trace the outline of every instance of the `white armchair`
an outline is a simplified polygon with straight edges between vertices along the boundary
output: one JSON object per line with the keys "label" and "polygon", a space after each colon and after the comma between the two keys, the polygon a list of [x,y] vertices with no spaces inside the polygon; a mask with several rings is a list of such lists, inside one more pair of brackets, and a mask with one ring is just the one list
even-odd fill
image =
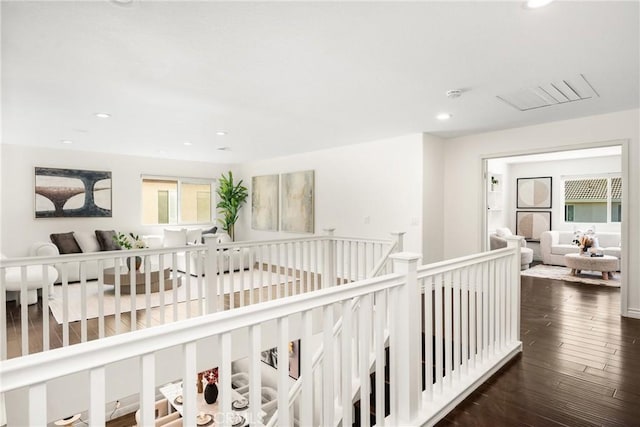
{"label": "white armchair", "polygon": [[508,228],[498,228],[495,233],[490,234],[490,249],[494,250],[507,247],[507,242],[506,237],[511,236],[520,237],[521,247],[520,249],[521,253],[521,270],[525,270],[529,268],[530,265],[533,260],[533,250],[526,247],[526,240],[523,238],[525,237],[513,235]]}

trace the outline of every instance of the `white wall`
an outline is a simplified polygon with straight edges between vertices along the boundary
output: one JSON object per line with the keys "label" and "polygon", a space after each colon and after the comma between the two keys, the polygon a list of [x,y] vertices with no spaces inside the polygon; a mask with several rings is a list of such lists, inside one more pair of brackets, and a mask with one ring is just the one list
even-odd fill
{"label": "white wall", "polygon": [[[422,134],[406,136],[289,156],[244,164],[240,168],[241,175],[250,190],[251,177],[269,174],[277,174],[307,170],[315,170],[315,234],[321,234],[324,228],[336,228],[336,235],[390,239],[390,231],[405,231],[405,250],[417,252],[422,252],[422,153]],[[257,231],[251,229],[251,200],[242,210],[236,229],[236,240],[249,240],[292,237],[297,235],[289,233]]]}
{"label": "white wall", "polygon": [[[502,157],[532,150],[571,148],[608,141],[628,140],[629,175],[626,183],[626,202],[630,214],[627,222],[629,243],[635,242],[640,233],[640,111],[636,109],[621,112],[505,130],[456,138],[448,141],[445,145],[445,257],[449,258],[480,251],[482,237],[481,233],[482,185],[482,157]],[[629,278],[628,308],[633,316],[640,316],[640,245],[629,244]]]}
{"label": "white wall", "polygon": [[[93,231],[97,229],[110,229],[141,234],[161,234],[164,227],[141,225],[141,174],[194,177],[201,178],[216,178],[231,168],[235,173],[234,165],[230,165],[140,157],[59,149],[50,149],[3,144],[0,147],[2,169],[0,175],[1,224],[0,247],[5,255],[13,257],[27,255],[29,246],[36,241],[50,241],[49,234],[72,231]],[[112,218],[56,218],[34,219],[34,170],[35,166],[48,167],[112,171]]]}
{"label": "white wall", "polygon": [[444,187],[443,183],[444,177],[444,140],[433,135],[423,134],[423,179],[424,177],[422,206],[423,216],[423,234],[422,251],[424,264],[444,260],[444,249],[442,243],[444,239],[444,211],[443,207],[444,199]]}

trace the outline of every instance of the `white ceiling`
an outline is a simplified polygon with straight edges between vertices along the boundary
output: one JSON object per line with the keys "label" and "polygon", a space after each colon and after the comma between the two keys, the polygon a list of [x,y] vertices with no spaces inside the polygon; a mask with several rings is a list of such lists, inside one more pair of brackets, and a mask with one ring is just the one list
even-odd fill
{"label": "white ceiling", "polygon": [[[519,2],[329,2],[325,3],[167,2],[136,0],[126,7],[107,0],[89,1],[2,2],[2,140],[8,143],[220,162],[241,162],[425,131],[447,137],[638,108],[640,88],[639,2],[555,2],[545,8],[530,11]],[[583,73],[601,96],[591,99],[520,112],[495,97]],[[458,87],[466,92],[459,99],[447,99],[445,92]],[[449,111],[454,117],[445,123],[435,120],[436,113]],[[113,117],[99,120],[92,114],[105,111]],[[72,146],[62,146],[62,139],[73,140]],[[215,135],[218,130],[229,131],[227,136]],[[230,146],[230,151],[217,151],[217,147]]]}

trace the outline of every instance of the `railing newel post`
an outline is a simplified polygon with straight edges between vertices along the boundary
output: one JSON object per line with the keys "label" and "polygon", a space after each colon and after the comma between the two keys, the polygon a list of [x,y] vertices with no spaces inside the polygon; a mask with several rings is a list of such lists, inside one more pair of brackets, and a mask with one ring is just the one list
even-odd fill
{"label": "railing newel post", "polygon": [[391,368],[397,382],[394,386],[392,379],[391,398],[396,404],[391,406],[397,409],[396,419],[401,424],[410,424],[415,418],[419,412],[422,398],[421,383],[421,293],[418,285],[417,266],[422,255],[411,253],[402,252],[391,255],[395,273],[400,273],[406,275],[406,284],[398,288],[397,312],[394,317],[395,328],[392,333],[396,334],[395,345],[390,348]]}
{"label": "railing newel post", "polygon": [[335,241],[333,238],[335,230],[335,228],[325,228],[323,230],[326,236],[324,252],[325,254],[325,265],[323,269],[323,274],[322,281],[324,289],[335,286],[336,284],[336,264]]}
{"label": "railing newel post", "polygon": [[399,253],[404,251],[404,235],[407,233],[403,231],[393,231],[389,233],[393,236],[394,236],[394,240],[396,244],[396,248],[395,252]]}
{"label": "railing newel post", "polygon": [[511,305],[511,337],[509,337],[511,341],[520,341],[520,281],[521,253],[522,237],[518,236],[506,236],[507,247],[516,249],[511,261],[511,274],[509,286],[511,287],[511,301],[509,302]]}

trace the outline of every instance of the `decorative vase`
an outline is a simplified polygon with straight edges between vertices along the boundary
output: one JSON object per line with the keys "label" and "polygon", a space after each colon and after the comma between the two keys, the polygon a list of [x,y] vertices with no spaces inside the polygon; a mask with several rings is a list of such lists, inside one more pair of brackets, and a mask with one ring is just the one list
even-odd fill
{"label": "decorative vase", "polygon": [[215,383],[211,384],[208,383],[205,388],[204,391],[204,398],[207,404],[212,404],[216,402],[218,396],[218,392],[219,392],[216,384]]}
{"label": "decorative vase", "polygon": [[[135,269],[136,271],[139,270],[142,264],[142,259],[140,256],[136,256],[135,259]],[[126,262],[127,267],[130,271],[131,269],[131,264],[130,266],[131,258],[129,257],[127,257]]]}

